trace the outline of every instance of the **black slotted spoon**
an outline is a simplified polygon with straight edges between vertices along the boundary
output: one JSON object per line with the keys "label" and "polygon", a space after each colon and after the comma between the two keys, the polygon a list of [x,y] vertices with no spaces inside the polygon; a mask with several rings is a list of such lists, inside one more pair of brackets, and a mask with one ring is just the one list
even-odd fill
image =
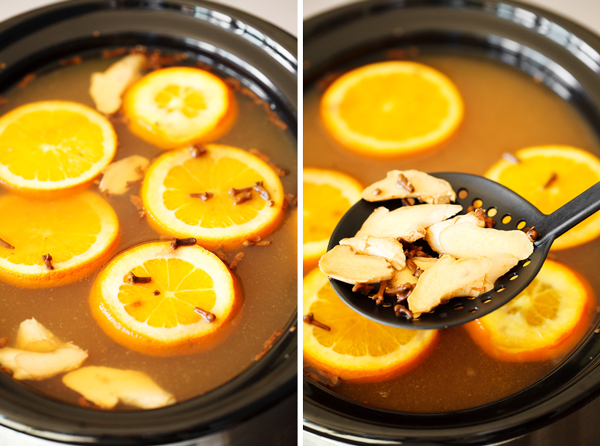
{"label": "black slotted spoon", "polygon": [[[414,329],[438,329],[463,324],[489,313],[507,303],[516,296],[535,278],[546,258],[553,242],[556,238],[600,209],[600,183],[597,183],[550,215],[545,215],[529,202],[514,192],[498,183],[476,175],[451,172],[430,174],[449,182],[457,193],[457,204],[462,205],[463,209],[459,214],[465,214],[468,207],[477,202],[478,206],[488,210],[495,209],[496,229],[505,230],[521,229],[534,226],[541,236],[534,244],[534,250],[529,258],[521,261],[506,274],[495,282],[494,289],[477,297],[457,297],[414,320],[409,320],[402,316],[396,316],[393,310],[395,299],[386,297],[386,301],[381,305],[376,305],[372,299],[360,293],[352,292],[352,285],[333,279],[329,279],[335,291],[342,300],[355,311],[377,322],[392,326]],[[377,207],[384,206],[393,211],[403,205],[400,199],[376,202],[359,201],[340,220],[330,239],[328,250],[339,244],[340,239],[353,237],[368,217]]]}

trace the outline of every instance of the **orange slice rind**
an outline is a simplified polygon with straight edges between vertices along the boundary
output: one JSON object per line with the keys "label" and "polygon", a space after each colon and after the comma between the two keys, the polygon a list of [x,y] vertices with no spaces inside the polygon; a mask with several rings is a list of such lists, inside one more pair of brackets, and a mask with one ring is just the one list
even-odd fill
{"label": "orange slice rind", "polygon": [[326,129],[343,146],[364,155],[378,157],[400,156],[424,151],[438,145],[450,137],[457,129],[463,118],[464,106],[459,92],[451,80],[439,71],[420,63],[407,61],[386,61],[363,66],[352,70],[336,79],[323,94],[320,105],[320,115]]}
{"label": "orange slice rind", "polygon": [[[115,248],[118,241],[119,227],[117,216],[109,204],[97,194],[88,191],[75,195],[53,200],[44,200],[22,197],[12,194],[0,196],[0,237],[15,249],[0,246],[0,279],[14,285],[27,288],[44,288],[62,285],[74,282],[90,274],[104,263]],[[50,254],[53,269],[49,269],[41,256]]]}
{"label": "orange slice rind", "polygon": [[499,360],[516,362],[531,361],[543,361],[556,358],[567,352],[589,327],[594,299],[589,286],[578,274],[563,264],[547,259],[539,273],[533,281],[521,294],[505,305],[484,317],[465,325],[473,340],[489,355]]}
{"label": "orange slice rind", "polygon": [[23,105],[0,117],[0,181],[9,187],[23,192],[38,193],[68,189],[91,182],[114,157],[117,143],[115,131],[109,121],[95,110],[78,103],[66,101],[44,101]]}
{"label": "orange slice rind", "polygon": [[303,305],[303,314],[312,314],[315,319],[331,328],[327,331],[314,325],[304,324],[303,333],[303,346],[304,358],[309,364],[333,374],[344,380],[357,382],[382,381],[393,378],[414,368],[426,357],[435,344],[438,334],[437,330],[411,330],[398,328],[376,323],[358,314],[345,305],[335,293],[326,276],[319,269],[315,269],[304,278]]}
{"label": "orange slice rind", "polygon": [[319,258],[326,253],[330,236],[340,219],[350,208],[354,204],[360,200],[363,188],[355,179],[343,173],[334,170],[314,168],[303,168],[303,189],[304,193],[303,212],[303,262],[306,267],[314,267]]}
{"label": "orange slice rind", "polygon": [[[150,355],[163,356],[195,353],[214,345],[217,334],[221,333],[234,315],[239,299],[236,283],[230,271],[217,256],[199,246],[186,246],[173,250],[168,242],[154,242],[137,246],[118,255],[100,272],[93,286],[90,299],[92,314],[102,329],[117,342],[133,350]],[[129,278],[131,273],[138,277],[150,277],[151,281],[147,283],[132,283]],[[215,316],[214,320],[209,322],[195,310],[196,307]]]}
{"label": "orange slice rind", "polygon": [[227,132],[235,119],[236,107],[232,94],[224,81],[207,71],[190,67],[172,67],[158,70],[146,75],[128,90],[123,100],[123,111],[130,121],[129,128],[133,133],[145,140],[162,148],[176,148],[192,143],[213,141]]}
{"label": "orange slice rind", "polygon": [[[151,225],[160,233],[180,237],[195,237],[199,244],[209,249],[216,249],[219,245],[226,249],[240,248],[244,241],[257,237],[265,238],[277,227],[283,215],[284,192],[279,178],[268,165],[257,157],[243,150],[228,146],[211,144],[205,146],[206,153],[196,158],[189,149],[171,151],[163,155],[150,166],[142,185],[141,196]],[[254,186],[259,181],[267,191],[269,196],[266,200],[254,189],[250,191],[251,199],[237,205],[230,192],[231,188],[241,189]],[[189,196],[198,193],[210,192],[212,197],[206,200]]]}

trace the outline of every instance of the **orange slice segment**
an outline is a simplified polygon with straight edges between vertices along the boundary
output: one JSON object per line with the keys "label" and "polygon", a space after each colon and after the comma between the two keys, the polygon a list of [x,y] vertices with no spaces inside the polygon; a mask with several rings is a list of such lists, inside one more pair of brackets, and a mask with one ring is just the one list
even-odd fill
{"label": "orange slice segment", "polygon": [[145,140],[162,148],[175,148],[195,142],[209,142],[216,139],[228,131],[235,117],[235,103],[227,85],[219,78],[204,70],[188,67],[172,67],[155,71],[145,76],[130,88],[124,97],[123,110],[130,122],[129,127],[132,132]]}
{"label": "orange slice segment", "polygon": [[[574,147],[549,145],[518,150],[515,154],[520,163],[515,164],[503,159],[497,162],[486,172],[485,176],[504,185],[513,190],[529,201],[545,214],[550,214],[580,194],[600,180],[600,159],[588,152]],[[551,249],[556,250],[571,248],[593,240],[600,235],[600,212],[593,215],[555,240]]]}
{"label": "orange slice segment", "polygon": [[[0,244],[0,279],[11,284],[27,288],[44,288],[72,283],[91,273],[104,263],[117,245],[119,230],[117,216],[111,207],[103,198],[92,192],[88,191],[68,197],[52,200],[41,200],[9,194],[0,197],[0,238],[15,248],[7,248],[5,244]],[[51,254],[52,259],[50,263],[53,269],[49,269],[41,256]]]}
{"label": "orange slice segment", "polygon": [[[104,331],[117,342],[133,350],[150,355],[164,356],[194,353],[213,345],[217,336],[233,316],[239,299],[234,280],[229,270],[217,256],[199,246],[187,246],[172,250],[169,242],[155,242],[137,246],[117,256],[99,273],[91,292],[90,301],[93,316]],[[142,278],[151,278],[149,283],[131,283],[129,277],[130,273]],[[215,320],[209,321],[197,312],[196,308],[213,315]]]}
{"label": "orange slice segment", "polygon": [[436,330],[407,330],[379,324],[361,316],[344,304],[335,293],[326,276],[318,269],[314,269],[304,279],[303,302],[303,314],[313,314],[314,319],[330,327],[330,331],[304,323],[303,334],[303,348],[305,360],[312,365],[334,374],[345,380],[358,381],[381,381],[390,379],[408,371],[418,365],[432,349],[438,334]]}
{"label": "orange slice segment", "polygon": [[[284,195],[282,185],[278,177],[268,165],[257,157],[240,149],[222,145],[206,145],[207,152],[203,156],[193,157],[189,149],[170,151],[159,158],[148,170],[142,186],[141,197],[148,214],[150,223],[161,233],[181,237],[196,237],[199,244],[209,249],[214,249],[221,245],[226,249],[234,249],[242,246],[244,241],[257,236],[264,238],[276,228],[282,217]],[[268,194],[267,200],[254,189],[248,192],[251,198],[236,205],[236,199],[244,194],[230,195],[230,189],[253,188],[256,183],[262,183]],[[212,196],[206,200],[192,195],[209,192]]]}
{"label": "orange slice segment", "polygon": [[63,190],[91,182],[110,162],[115,154],[117,141],[115,132],[109,121],[95,110],[77,103],[64,101],[43,101],[21,106],[7,113],[0,118],[0,181],[10,187],[26,192],[39,192]]}
{"label": "orange slice segment", "polygon": [[463,118],[463,101],[457,89],[450,79],[435,69],[419,63],[406,61],[387,61],[359,67],[341,76],[332,83],[321,98],[320,115],[327,130],[340,144],[363,155],[385,157],[411,154],[429,149],[448,139],[457,129]]}
{"label": "orange slice segment", "polygon": [[547,259],[539,273],[531,284],[518,296],[507,304],[482,318],[465,325],[465,327],[475,342],[488,354],[497,359],[516,362],[527,361],[543,361],[555,358],[567,352],[580,338],[589,327],[594,299],[589,286],[578,274],[563,264]]}
{"label": "orange slice segment", "polygon": [[312,168],[303,168],[303,189],[304,193],[303,210],[303,261],[305,269],[314,268],[320,257],[325,254],[330,237],[340,219],[350,207],[361,199],[363,187],[353,178],[343,173],[332,170]]}

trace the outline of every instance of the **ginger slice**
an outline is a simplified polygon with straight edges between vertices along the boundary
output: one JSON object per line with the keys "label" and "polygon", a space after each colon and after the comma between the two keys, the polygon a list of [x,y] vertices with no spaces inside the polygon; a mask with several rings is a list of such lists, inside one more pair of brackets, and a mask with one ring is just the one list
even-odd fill
{"label": "ginger slice", "polygon": [[365,235],[363,236],[343,239],[338,243],[349,246],[358,254],[367,254],[381,257],[389,261],[395,270],[400,270],[405,267],[406,261],[403,246],[397,239],[388,237],[386,238]]}
{"label": "ginger slice", "polygon": [[416,198],[423,202],[431,204],[447,204],[456,200],[456,194],[449,183],[442,179],[437,178],[420,171],[414,170],[393,170],[388,172],[386,178],[375,183],[367,187],[363,192],[362,197],[367,201],[380,201],[401,198]]}
{"label": "ginger slice", "polygon": [[113,64],[103,73],[98,72],[92,73],[89,92],[95,104],[97,110],[106,114],[112,114],[116,112],[120,109],[122,101],[122,96],[126,90],[130,86],[142,77],[142,72],[146,67],[147,62],[145,56],[141,54],[133,54],[127,56]]}
{"label": "ginger slice", "polygon": [[528,258],[533,253],[533,244],[527,235],[519,230],[500,230],[479,227],[470,221],[449,225],[438,234],[436,247],[432,246],[439,254],[448,254],[456,258],[465,258],[488,257],[495,254],[510,254],[520,260]]}
{"label": "ginger slice", "polygon": [[430,311],[442,303],[455,297],[466,296],[478,296],[494,288],[495,281],[518,263],[518,259],[511,254],[497,254],[484,257],[461,259],[456,259],[449,255],[444,255],[432,266],[421,275],[413,291],[408,298],[408,305],[416,319],[423,313]]}
{"label": "ginger slice", "polygon": [[[415,284],[418,282],[418,278],[413,273],[406,265],[405,267],[400,270],[395,271],[394,275],[386,287],[391,288],[397,288],[402,285],[406,283]],[[425,271],[434,265],[438,260],[437,258],[413,257],[412,260],[421,270]]]}
{"label": "ginger slice", "polygon": [[20,324],[15,348],[7,347],[0,349],[0,365],[11,370],[15,379],[20,380],[43,380],[78,368],[88,356],[87,352],[71,343],[63,343],[41,324],[34,319],[29,319]]}
{"label": "ginger slice", "polygon": [[382,257],[369,255],[363,255],[355,253],[351,247],[344,245],[338,245],[321,257],[319,264],[321,271],[328,276],[346,283],[352,284],[365,283],[379,283],[391,279],[394,274],[394,270],[391,264]]}
{"label": "ginger slice", "polygon": [[459,223],[471,223],[478,227],[483,228],[485,227],[485,222],[486,214],[481,208],[464,215],[460,215],[450,219],[434,224],[427,228],[425,237],[425,241],[429,244],[430,248],[439,253],[443,254],[444,252],[439,240],[440,233],[450,226]]}
{"label": "ginger slice", "polygon": [[164,390],[145,373],[132,370],[125,370],[99,366],[86,366],[64,375],[62,381],[69,388],[79,393],[86,399],[102,409],[113,409],[119,401],[128,405],[144,409],[150,409],[162,407],[174,404],[176,400],[172,394]]}
{"label": "ginger slice", "polygon": [[127,192],[129,188],[143,180],[145,171],[149,164],[149,160],[143,156],[137,155],[132,155],[110,164],[102,170],[103,176],[98,188],[102,193],[106,193],[110,195],[121,195]]}
{"label": "ginger slice", "polygon": [[442,221],[456,214],[462,210],[462,206],[458,205],[438,204],[425,204],[423,205],[407,206],[391,211],[384,207],[377,208],[373,212],[362,225],[361,229],[357,232],[356,237],[367,235],[378,237],[384,237],[401,238],[407,242],[411,243],[425,236],[427,227]]}

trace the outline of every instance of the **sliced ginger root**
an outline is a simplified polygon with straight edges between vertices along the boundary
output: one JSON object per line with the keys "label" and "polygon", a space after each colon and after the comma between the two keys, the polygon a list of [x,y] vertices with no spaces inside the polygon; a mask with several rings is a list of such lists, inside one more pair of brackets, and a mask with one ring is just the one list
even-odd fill
{"label": "sliced ginger root", "polygon": [[69,373],[62,377],[63,383],[71,389],[79,393],[86,399],[102,409],[112,409],[120,402],[132,406],[144,409],[150,409],[162,407],[174,404],[176,400],[174,396],[160,387],[145,373],[132,370],[125,370],[99,366],[88,366]]}
{"label": "sliced ginger root", "polygon": [[149,159],[139,155],[133,155],[112,163],[102,170],[103,176],[99,186],[100,192],[110,195],[123,195],[132,186],[139,183],[143,180],[145,172],[149,165]]}
{"label": "sliced ginger root", "polygon": [[13,378],[20,380],[43,380],[78,368],[88,356],[87,352],[73,344],[62,342],[41,324],[32,318],[24,321],[20,324],[15,348],[7,347],[0,349],[0,365],[11,370]]}
{"label": "sliced ginger root", "polygon": [[145,68],[147,63],[145,55],[140,54],[133,54],[127,56],[113,64],[103,73],[98,72],[92,73],[89,92],[95,104],[97,110],[106,114],[112,114],[118,111],[121,107],[123,94],[128,88],[142,77],[142,72]]}

